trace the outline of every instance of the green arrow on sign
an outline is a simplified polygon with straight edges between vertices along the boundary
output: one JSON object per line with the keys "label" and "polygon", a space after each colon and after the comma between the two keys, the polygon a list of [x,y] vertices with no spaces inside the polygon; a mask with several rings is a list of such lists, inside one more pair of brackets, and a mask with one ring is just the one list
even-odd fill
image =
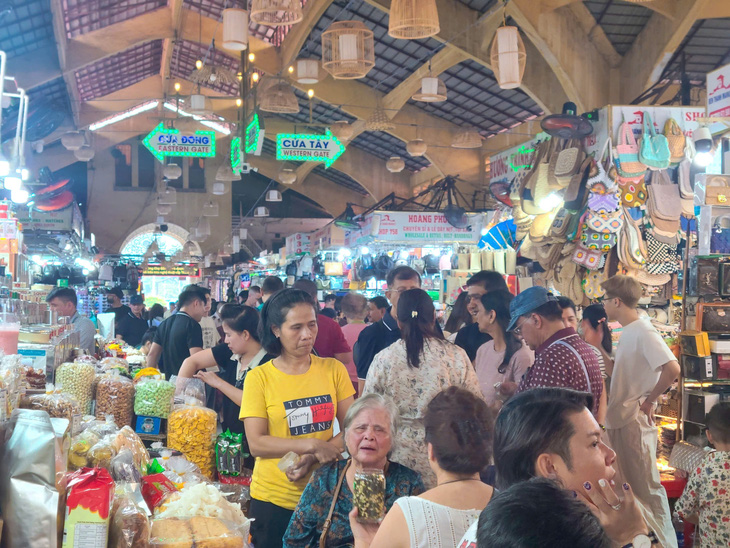
{"label": "green arrow on sign", "polygon": [[164,128],[164,122],[161,123],[144,138],[143,144],[160,162],[164,162],[164,157],[214,157],[216,152],[216,139],[214,131],[198,131],[181,133],[177,128]]}
{"label": "green arrow on sign", "polygon": [[[345,152],[346,148],[336,136],[328,128],[325,135],[309,134],[305,135],[301,134],[277,134],[277,160],[294,161],[300,162],[307,161],[323,162],[327,169]],[[294,150],[303,154],[296,154],[292,152]],[[307,152],[314,153],[310,156],[307,156]],[[321,153],[327,152],[326,157]],[[316,152],[320,154],[313,154]]]}

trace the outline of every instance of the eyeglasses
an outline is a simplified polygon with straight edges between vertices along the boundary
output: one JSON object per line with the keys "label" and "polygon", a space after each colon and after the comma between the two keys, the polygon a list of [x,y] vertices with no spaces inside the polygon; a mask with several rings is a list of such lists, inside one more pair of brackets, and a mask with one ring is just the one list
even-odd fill
{"label": "eyeglasses", "polygon": [[520,336],[522,335],[522,329],[526,321],[527,320],[523,321],[522,322],[522,323],[517,325],[512,331],[515,335]]}

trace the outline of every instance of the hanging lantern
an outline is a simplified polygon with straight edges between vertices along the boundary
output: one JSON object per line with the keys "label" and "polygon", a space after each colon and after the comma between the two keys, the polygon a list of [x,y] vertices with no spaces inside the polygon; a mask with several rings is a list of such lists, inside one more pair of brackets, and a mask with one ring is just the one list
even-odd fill
{"label": "hanging lantern", "polygon": [[205,217],[217,217],[219,214],[219,206],[217,202],[209,201],[203,205],[203,209],[202,214]]}
{"label": "hanging lantern", "polygon": [[218,266],[222,266],[224,265],[223,258],[223,254],[222,250],[218,252],[220,253],[214,254],[215,258],[215,265]]}
{"label": "hanging lantern", "polygon": [[365,124],[365,129],[369,131],[391,131],[395,130],[395,126],[387,115],[379,102],[376,108],[367,120]]}
{"label": "hanging lantern", "polygon": [[295,80],[301,84],[316,84],[321,80],[320,75],[320,65],[318,60],[314,59],[298,59],[295,64]]}
{"label": "hanging lantern", "polygon": [[269,190],[267,193],[265,200],[267,202],[280,202],[282,201],[282,197],[281,193],[277,190]]}
{"label": "hanging lantern", "polygon": [[229,163],[224,163],[217,169],[215,180],[223,182],[229,182],[236,181],[241,179],[240,174],[235,174],[231,167]]}
{"label": "hanging lantern", "polygon": [[231,242],[232,252],[235,253],[239,253],[241,249],[241,240],[239,236],[240,235],[234,234],[232,237]]}
{"label": "hanging lantern", "polygon": [[425,141],[421,139],[414,139],[406,143],[406,149],[409,155],[415,157],[419,157],[423,156],[426,152],[428,147]]}
{"label": "hanging lantern", "polygon": [[268,217],[269,215],[269,210],[265,207],[257,207],[254,212],[254,217]]}
{"label": "hanging lantern", "polygon": [[74,154],[76,158],[80,161],[88,162],[94,158],[95,152],[93,148],[85,144],[78,148],[79,149],[74,150]]}
{"label": "hanging lantern", "polygon": [[300,22],[303,17],[301,0],[253,0],[251,6],[251,20],[259,25],[272,26],[286,26],[293,25]]}
{"label": "hanging lantern", "polygon": [[226,256],[230,256],[233,252],[233,248],[231,244],[230,243],[223,245],[222,251],[222,255]]}
{"label": "hanging lantern", "polygon": [[206,216],[202,216],[198,222],[197,229],[198,233],[207,237],[211,235],[210,224]]}
{"label": "hanging lantern", "polygon": [[243,242],[244,241],[246,240],[248,236],[248,232],[246,228],[240,228],[239,231],[239,236]]}
{"label": "hanging lantern", "polygon": [[84,139],[83,135],[77,132],[68,132],[61,137],[61,142],[64,147],[68,150],[73,151],[78,150],[84,143]]}
{"label": "hanging lantern", "polygon": [[351,124],[346,121],[342,120],[333,123],[330,128],[332,132],[338,139],[348,141],[352,138],[354,130]]}
{"label": "hanging lantern", "polygon": [[233,8],[223,9],[223,36],[222,47],[229,50],[236,51],[243,51],[247,49],[248,45],[248,31],[249,23],[248,12],[242,9]]}
{"label": "hanging lantern", "polygon": [[451,145],[453,148],[466,149],[472,149],[481,148],[482,144],[482,139],[480,134],[475,129],[465,129],[458,132],[454,137]]}
{"label": "hanging lantern", "polygon": [[211,192],[214,195],[220,196],[226,194],[228,191],[228,184],[230,183],[222,182],[218,181],[213,184]]}
{"label": "hanging lantern", "polygon": [[181,166],[175,163],[167,163],[163,169],[163,174],[164,178],[172,180],[177,179],[182,175],[182,170]]}
{"label": "hanging lantern", "polygon": [[374,33],[361,22],[357,21],[340,21],[331,24],[329,28],[322,33],[322,59],[323,67],[336,79],[355,79],[364,77],[375,65],[374,48]]}
{"label": "hanging lantern", "polygon": [[491,65],[500,89],[513,89],[519,87],[523,77],[526,61],[525,47],[517,27],[511,26],[503,26],[498,29],[491,46]]}
{"label": "hanging lantern", "polygon": [[206,98],[204,95],[194,94],[190,96],[189,105],[191,112],[196,113],[206,112]]}
{"label": "hanging lantern", "polygon": [[215,256],[214,258],[213,254],[209,254],[204,257],[204,262],[205,268],[209,268],[214,262],[215,260]]}
{"label": "hanging lantern", "polygon": [[273,113],[282,114],[297,114],[300,109],[298,100],[292,88],[288,83],[282,81],[268,88],[261,93],[259,106],[260,110]]}
{"label": "hanging lantern", "polygon": [[386,167],[390,173],[397,173],[401,172],[405,167],[405,162],[401,157],[395,156],[389,159],[386,163]]}
{"label": "hanging lantern", "polygon": [[421,102],[442,102],[447,100],[447,89],[444,83],[440,78],[432,76],[421,78],[421,88],[412,97],[413,100]]}
{"label": "hanging lantern", "polygon": [[207,237],[199,233],[198,232],[197,227],[192,227],[190,231],[189,238],[191,241],[196,242],[201,242],[206,241]]}
{"label": "hanging lantern", "polygon": [[389,29],[388,34],[394,38],[401,39],[421,39],[436,35],[440,29],[436,0],[393,0],[390,7]]}
{"label": "hanging lantern", "polygon": [[286,168],[282,169],[279,175],[279,181],[283,184],[288,185],[292,185],[296,182],[297,178],[296,172],[291,169]]}
{"label": "hanging lantern", "polygon": [[169,205],[177,205],[176,192],[175,188],[167,186],[160,194],[158,199],[160,204]]}
{"label": "hanging lantern", "polygon": [[170,214],[172,210],[172,206],[168,204],[165,204],[160,202],[160,198],[158,197],[156,208],[156,212],[160,215],[163,216],[168,215]]}

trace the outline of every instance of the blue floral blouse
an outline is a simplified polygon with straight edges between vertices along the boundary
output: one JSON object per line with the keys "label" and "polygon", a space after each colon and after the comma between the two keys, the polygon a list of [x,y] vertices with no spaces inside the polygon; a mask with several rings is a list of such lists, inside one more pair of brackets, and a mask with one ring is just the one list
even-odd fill
{"label": "blue floral blouse", "polygon": [[[312,475],[293,514],[283,539],[285,548],[294,547],[314,547],[318,546],[323,526],[329,511],[338,480],[348,460],[340,460],[322,466]],[[386,480],[385,503],[387,512],[399,497],[422,494],[426,489],[419,473],[397,463],[390,462],[385,474]],[[326,547],[344,547],[355,545],[349,522],[349,514],[353,507],[353,495],[345,479],[342,484],[340,494],[334,509],[331,524],[326,540]]]}

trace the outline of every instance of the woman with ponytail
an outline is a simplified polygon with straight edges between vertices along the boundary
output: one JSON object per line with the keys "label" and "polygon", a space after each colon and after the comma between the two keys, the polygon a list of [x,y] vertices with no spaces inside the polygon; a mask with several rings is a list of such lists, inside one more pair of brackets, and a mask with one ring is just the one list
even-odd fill
{"label": "woman with ponytail", "polygon": [[514,296],[508,291],[501,290],[488,293],[481,296],[476,305],[476,319],[480,332],[489,334],[492,338],[478,349],[475,360],[475,368],[482,392],[488,405],[493,406],[515,394],[523,375],[534,362],[534,354],[519,337],[507,329],[510,322],[510,304]]}
{"label": "woman with ponytail", "polygon": [[436,394],[451,386],[463,387],[482,398],[474,369],[466,353],[460,348],[444,340],[442,334],[435,328],[435,310],[432,300],[426,292],[420,289],[412,289],[401,292],[397,304],[397,318],[402,338],[377,354],[369,368],[363,394],[373,392],[388,396],[397,404],[402,425],[394,442],[393,460],[421,473],[427,487],[434,487],[437,479],[429,464],[424,437],[424,417],[427,406]]}
{"label": "woman with ponytail", "polygon": [[584,308],[580,327],[580,331],[583,339],[588,343],[597,349],[600,354],[599,359],[599,363],[604,379],[608,376],[612,376],[613,366],[613,360],[611,356],[613,352],[612,333],[608,324],[608,320],[606,312],[602,304],[594,304]]}

